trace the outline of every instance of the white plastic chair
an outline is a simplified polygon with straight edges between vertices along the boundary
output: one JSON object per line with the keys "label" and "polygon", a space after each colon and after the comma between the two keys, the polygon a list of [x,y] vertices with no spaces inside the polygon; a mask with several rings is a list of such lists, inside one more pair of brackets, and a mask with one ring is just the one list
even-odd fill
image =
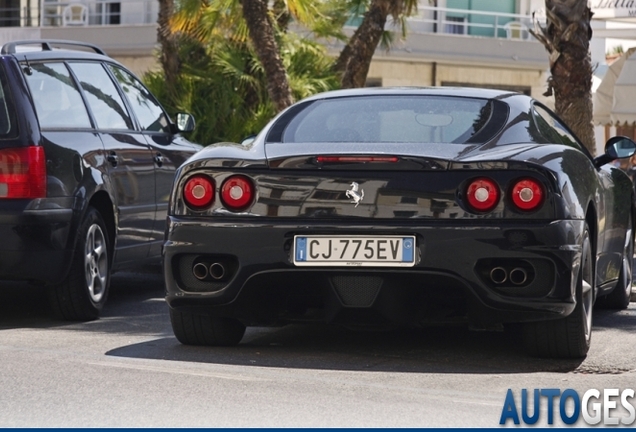
{"label": "white plastic chair", "polygon": [[505,24],[504,27],[508,39],[528,39],[529,35],[528,29],[523,23],[516,21],[512,21]]}
{"label": "white plastic chair", "polygon": [[62,25],[65,26],[78,26],[76,25],[84,26],[88,24],[88,9],[85,4],[77,3],[72,3],[63,8],[62,19]]}

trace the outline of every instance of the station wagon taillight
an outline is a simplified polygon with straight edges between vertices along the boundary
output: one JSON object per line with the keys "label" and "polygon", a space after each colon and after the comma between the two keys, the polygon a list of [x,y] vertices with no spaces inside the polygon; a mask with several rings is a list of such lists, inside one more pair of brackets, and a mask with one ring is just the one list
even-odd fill
{"label": "station wagon taillight", "polygon": [[0,150],[0,198],[41,198],[46,197],[47,189],[46,162],[45,153],[43,148],[39,146],[28,146],[30,147],[3,149]]}
{"label": "station wagon taillight", "polygon": [[246,176],[235,175],[226,179],[221,188],[220,194],[222,203],[228,210],[235,211],[240,211],[245,209],[252,203],[255,193],[253,184]]}
{"label": "station wagon taillight", "polygon": [[468,205],[474,210],[480,212],[486,212],[495,208],[499,201],[500,196],[499,187],[493,180],[486,178],[479,178],[471,181],[466,190],[466,194]]}
{"label": "station wagon taillight", "polygon": [[188,179],[184,186],[183,193],[183,197],[187,205],[196,210],[201,210],[210,207],[214,200],[214,181],[209,177],[205,175],[195,175]]}
{"label": "station wagon taillight", "polygon": [[511,193],[511,199],[513,203],[519,210],[526,211],[531,211],[537,209],[542,204],[545,194],[542,186],[537,180],[527,178],[518,181],[512,186]]}

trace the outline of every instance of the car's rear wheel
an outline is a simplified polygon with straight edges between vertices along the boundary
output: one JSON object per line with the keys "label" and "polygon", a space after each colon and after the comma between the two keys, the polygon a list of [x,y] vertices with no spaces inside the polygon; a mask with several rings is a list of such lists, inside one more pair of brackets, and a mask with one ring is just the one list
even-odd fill
{"label": "car's rear wheel", "polygon": [[626,234],[621,267],[618,283],[614,289],[606,296],[599,298],[597,302],[600,307],[607,309],[624,310],[629,306],[632,288],[632,272],[634,249],[634,232],[632,226],[632,221],[630,217]]}
{"label": "car's rear wheel", "polygon": [[586,225],[583,236],[581,260],[576,290],[576,306],[573,312],[565,318],[540,322],[524,324],[524,343],[529,354],[540,357],[563,358],[580,358],[586,355],[590,347],[592,328],[592,315],[594,299],[594,263],[589,234],[589,230]]}
{"label": "car's rear wheel", "polygon": [[244,335],[246,328],[239,320],[231,318],[221,317],[213,317],[205,315],[201,315],[178,311],[171,309],[170,315],[173,331],[176,337],[182,344],[189,345],[224,346],[230,346],[237,345]]}
{"label": "car's rear wheel", "polygon": [[90,206],[79,228],[71,267],[66,279],[49,290],[50,301],[55,315],[63,319],[84,321],[98,318],[101,310],[107,300],[110,280],[110,249],[107,230],[103,218],[97,210]]}

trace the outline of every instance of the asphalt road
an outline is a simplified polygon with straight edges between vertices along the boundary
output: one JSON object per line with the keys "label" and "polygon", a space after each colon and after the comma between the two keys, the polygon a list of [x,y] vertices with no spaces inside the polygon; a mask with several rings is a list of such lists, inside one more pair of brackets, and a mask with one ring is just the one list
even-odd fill
{"label": "asphalt road", "polygon": [[[110,298],[101,320],[85,323],[67,323],[50,319],[42,289],[18,285],[3,286],[0,292],[0,427],[308,427],[440,427],[498,427],[507,389],[512,389],[518,401],[521,389],[549,388],[576,389],[581,396],[587,389],[636,388],[636,303],[623,312],[596,311],[592,349],[585,360],[563,361],[527,358],[515,333],[499,332],[473,332],[459,328],[432,328],[415,331],[361,332],[329,326],[291,326],[280,328],[250,328],[238,348],[210,348],[181,346],[173,335],[164,301],[161,275],[154,273],[127,273],[114,276]],[[547,423],[547,401],[543,401],[540,425]],[[609,414],[620,418],[626,414],[619,409]],[[557,416],[554,423],[563,425]]]}

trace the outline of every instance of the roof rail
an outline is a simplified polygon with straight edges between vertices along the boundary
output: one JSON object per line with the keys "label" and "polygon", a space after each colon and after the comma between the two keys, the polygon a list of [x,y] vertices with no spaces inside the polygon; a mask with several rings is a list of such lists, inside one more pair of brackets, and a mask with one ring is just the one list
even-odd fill
{"label": "roof rail", "polygon": [[83,42],[67,40],[21,40],[7,43],[3,45],[0,51],[1,54],[12,54],[16,53],[16,47],[23,45],[41,45],[42,51],[53,51],[53,45],[66,45],[83,47],[93,49],[97,54],[108,55],[101,48],[95,45]]}

